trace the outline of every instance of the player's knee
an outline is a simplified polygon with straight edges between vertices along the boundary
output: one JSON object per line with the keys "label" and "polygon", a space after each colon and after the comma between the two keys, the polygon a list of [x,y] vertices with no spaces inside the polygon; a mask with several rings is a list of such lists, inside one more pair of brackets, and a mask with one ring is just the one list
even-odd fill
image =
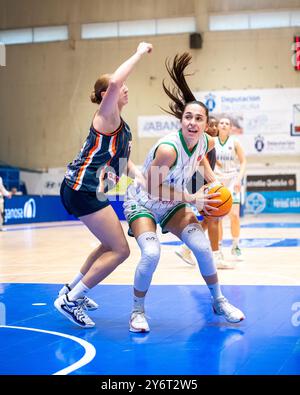
{"label": "player's knee", "polygon": [[117,252],[118,256],[119,259],[118,259],[120,263],[121,263],[127,259],[129,257],[130,253],[129,247],[127,243],[123,243],[125,244],[120,245]]}
{"label": "player's knee", "polygon": [[200,225],[195,223],[196,224],[189,224],[183,231],[181,237],[185,244],[191,249],[195,256],[199,265],[200,270],[202,275],[205,276],[213,275],[216,271],[213,261],[211,249],[209,241],[206,237]]}
{"label": "player's knee", "polygon": [[181,236],[182,241],[194,252],[195,249],[203,251],[209,250],[210,248],[209,241],[206,237],[200,224],[196,223],[192,223],[188,225],[183,229]]}
{"label": "player's knee", "polygon": [[160,257],[160,246],[158,245],[157,244],[156,248],[147,248],[142,251],[141,261],[141,265],[140,265],[142,273],[143,272],[148,272],[153,273],[155,270],[158,264]]}
{"label": "player's knee", "polygon": [[238,221],[239,219],[239,214],[237,212],[233,211],[232,211],[230,215],[231,220]]}

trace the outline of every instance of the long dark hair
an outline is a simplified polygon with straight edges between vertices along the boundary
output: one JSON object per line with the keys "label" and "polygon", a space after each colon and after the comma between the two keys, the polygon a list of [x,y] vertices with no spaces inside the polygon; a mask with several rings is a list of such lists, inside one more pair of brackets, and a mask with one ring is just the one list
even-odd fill
{"label": "long dark hair", "polygon": [[191,74],[185,74],[184,72],[186,68],[191,62],[192,56],[186,52],[181,55],[176,54],[172,63],[168,57],[165,62],[165,65],[169,75],[175,84],[171,87],[167,87],[164,80],[162,81],[163,88],[165,92],[172,101],[169,103],[169,107],[170,111],[163,109],[166,112],[172,115],[181,120],[185,109],[188,104],[192,103],[196,103],[205,109],[205,112],[208,120],[209,116],[207,107],[202,102],[197,100],[190,89],[186,81],[185,77]]}

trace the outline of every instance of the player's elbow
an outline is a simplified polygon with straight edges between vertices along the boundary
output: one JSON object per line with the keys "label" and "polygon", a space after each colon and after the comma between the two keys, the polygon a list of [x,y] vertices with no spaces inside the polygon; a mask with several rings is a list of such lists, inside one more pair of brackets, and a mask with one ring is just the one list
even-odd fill
{"label": "player's elbow", "polygon": [[117,78],[113,76],[112,76],[109,81],[109,85],[108,86],[110,90],[111,91],[115,90],[119,90],[121,87],[123,83],[123,80],[122,82]]}

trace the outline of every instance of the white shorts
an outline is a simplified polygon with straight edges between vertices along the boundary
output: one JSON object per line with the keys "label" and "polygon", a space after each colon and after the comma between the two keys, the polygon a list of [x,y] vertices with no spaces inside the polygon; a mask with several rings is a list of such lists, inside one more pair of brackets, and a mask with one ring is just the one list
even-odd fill
{"label": "white shorts", "polygon": [[160,224],[162,230],[166,224],[178,210],[189,205],[183,202],[175,201],[162,201],[156,200],[149,198],[148,194],[139,188],[134,186],[135,185],[130,185],[127,189],[123,206],[124,210],[124,214],[129,225],[138,218],[143,217],[147,217],[152,219],[155,223]]}
{"label": "white shorts", "polygon": [[223,185],[229,189],[232,195],[233,200],[233,204],[241,204],[241,192],[236,193],[234,190],[234,186],[236,182],[237,176],[229,178],[224,178],[218,177],[218,181],[222,183]]}

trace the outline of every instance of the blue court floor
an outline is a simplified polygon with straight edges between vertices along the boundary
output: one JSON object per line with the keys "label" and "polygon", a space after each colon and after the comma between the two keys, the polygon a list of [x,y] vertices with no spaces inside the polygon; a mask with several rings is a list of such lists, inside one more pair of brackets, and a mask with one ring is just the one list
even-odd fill
{"label": "blue court floor", "polygon": [[68,375],[223,375],[300,375],[300,288],[295,286],[224,286],[223,290],[226,297],[234,304],[243,310],[247,319],[239,324],[229,324],[221,317],[214,315],[211,307],[209,294],[205,286],[183,285],[154,285],[150,288],[146,306],[151,332],[147,334],[133,334],[128,331],[128,323],[132,290],[131,286],[121,285],[103,285],[95,287],[90,294],[100,305],[98,311],[88,313],[96,323],[96,328],[85,330],[77,327],[54,309],[53,302],[61,285],[53,284],[0,284],[0,375],[50,375],[55,374]]}

